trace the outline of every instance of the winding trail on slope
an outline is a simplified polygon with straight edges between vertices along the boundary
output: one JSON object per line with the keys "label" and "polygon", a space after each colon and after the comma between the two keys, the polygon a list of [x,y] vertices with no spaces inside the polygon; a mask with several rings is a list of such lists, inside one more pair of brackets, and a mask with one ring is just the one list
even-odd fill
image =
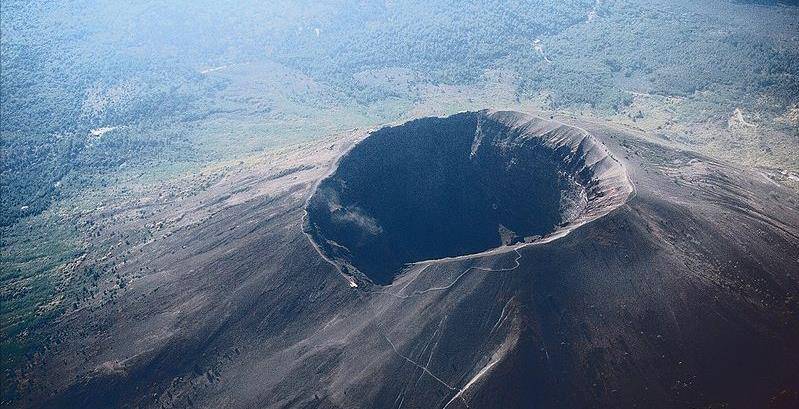
{"label": "winding trail on slope", "polygon": [[362,292],[369,294],[382,294],[401,299],[406,299],[426,294],[431,292],[448,290],[456,284],[467,274],[473,270],[487,272],[508,272],[517,269],[520,265],[519,260],[523,257],[516,247],[511,250],[517,254],[514,260],[514,266],[512,267],[495,269],[491,268],[476,266],[472,266],[467,268],[457,275],[455,279],[447,285],[427,288],[423,290],[416,290],[409,294],[399,294],[411,284],[431,265],[443,260],[435,260],[424,262],[425,267],[420,270],[415,277],[406,284],[396,293],[388,291],[376,291],[362,290]]}
{"label": "winding trail on slope", "polygon": [[[378,322],[379,333],[389,344],[396,355],[421,370],[420,378],[416,380],[417,385],[422,375],[426,374],[451,391],[455,392],[454,396],[445,404],[443,408],[450,406],[456,400],[460,399],[468,409],[468,403],[463,395],[466,390],[489,371],[500,360],[493,360],[484,367],[461,388],[454,387],[429,370],[429,365],[432,360],[434,350],[431,349],[427,364],[422,365],[399,351],[396,345],[387,334],[386,329]],[[495,272],[510,272],[520,267],[522,255],[517,248],[513,248],[516,255],[514,259],[515,266],[497,269],[477,266],[472,266],[465,269],[450,283],[444,286],[433,287],[406,295],[383,291],[356,290],[363,294],[376,295],[385,295],[403,300],[437,291],[443,291],[451,288],[457,283],[468,273],[474,270],[490,273]],[[431,265],[438,261],[425,262],[426,266],[420,270],[417,276],[425,271]],[[432,338],[437,335],[444,320],[442,320]],[[505,315],[505,307],[502,312],[496,327]],[[416,277],[404,286],[400,291],[404,290]],[[399,403],[401,408],[405,396]],[[376,315],[376,310],[371,312]]]}

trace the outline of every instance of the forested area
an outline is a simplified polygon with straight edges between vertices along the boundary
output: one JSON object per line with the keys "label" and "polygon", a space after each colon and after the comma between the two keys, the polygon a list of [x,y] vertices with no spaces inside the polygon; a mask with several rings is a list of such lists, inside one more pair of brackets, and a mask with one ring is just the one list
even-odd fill
{"label": "forested area", "polygon": [[202,67],[258,61],[276,61],[333,87],[358,104],[372,104],[388,98],[414,98],[387,87],[365,87],[354,79],[359,73],[388,67],[412,70],[423,83],[464,84],[478,82],[486,69],[507,69],[518,74],[517,88],[520,99],[548,92],[553,110],[576,105],[615,111],[631,102],[626,90],[687,97],[706,90],[727,96],[728,106],[718,106],[719,112],[728,112],[735,103],[775,112],[796,104],[799,87],[799,58],[795,46],[796,23],[753,21],[742,28],[729,24],[724,13],[677,4],[624,1],[575,1],[555,2],[535,0],[516,2],[464,2],[455,7],[448,2],[309,2],[300,7],[291,2],[251,5],[191,2],[182,4],[154,2],[123,6],[112,2],[27,3],[5,2],[2,18],[3,184],[3,221],[5,225],[44,208],[55,193],[53,185],[68,172],[83,166],[105,166],[107,159],[72,162],[93,128],[126,126],[138,131],[112,133],[108,136],[128,139],[109,149],[121,148],[117,162],[130,155],[145,158],[171,144],[153,132],[136,141],[140,125],[151,131],[167,123],[189,122],[216,114],[225,103],[216,96],[226,81],[202,74]]}

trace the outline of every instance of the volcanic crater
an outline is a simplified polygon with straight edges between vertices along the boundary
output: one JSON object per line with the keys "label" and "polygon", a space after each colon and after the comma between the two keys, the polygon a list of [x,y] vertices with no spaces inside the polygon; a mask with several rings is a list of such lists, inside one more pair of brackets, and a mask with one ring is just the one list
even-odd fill
{"label": "volcanic crater", "polygon": [[444,118],[425,118],[374,131],[340,158],[331,174],[321,181],[308,201],[305,230],[323,255],[343,272],[379,285],[389,284],[410,263],[495,251],[560,237],[576,227],[606,214],[626,201],[633,189],[624,168],[600,141],[584,130],[517,112],[483,110],[458,114]]}

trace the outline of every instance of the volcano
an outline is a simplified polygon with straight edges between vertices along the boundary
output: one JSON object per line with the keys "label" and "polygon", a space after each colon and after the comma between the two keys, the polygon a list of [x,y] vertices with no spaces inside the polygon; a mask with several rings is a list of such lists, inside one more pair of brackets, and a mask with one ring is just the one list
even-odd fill
{"label": "volcano", "polygon": [[367,132],[357,131],[296,148],[266,166],[227,180],[184,212],[213,209],[213,216],[145,245],[119,268],[139,275],[113,303],[76,311],[50,330],[59,347],[32,368],[27,407],[96,407],[509,408],[617,407],[636,408],[734,407],[738,408],[797,407],[799,391],[799,196],[754,171],[728,165],[629,129],[572,118],[543,119],[520,112],[479,111],[419,120]]}

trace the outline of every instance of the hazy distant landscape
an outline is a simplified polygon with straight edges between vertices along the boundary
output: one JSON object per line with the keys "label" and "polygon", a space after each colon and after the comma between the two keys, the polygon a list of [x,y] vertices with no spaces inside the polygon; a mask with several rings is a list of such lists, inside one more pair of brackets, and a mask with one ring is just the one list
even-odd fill
{"label": "hazy distant landscape", "polygon": [[[78,348],[65,357],[67,339],[100,339],[126,309],[140,293],[128,294],[131,286],[148,286],[152,276],[184,263],[179,255],[192,249],[192,241],[174,242],[181,234],[218,219],[230,221],[215,230],[233,230],[246,213],[222,216],[227,208],[249,205],[251,197],[267,196],[275,203],[305,195],[274,181],[290,179],[307,189],[325,174],[323,167],[368,130],[429,116],[446,116],[464,111],[513,110],[612,132],[628,133],[682,152],[694,152],[778,189],[773,202],[788,209],[795,205],[799,184],[799,12],[796,2],[771,1],[539,0],[509,2],[491,1],[244,1],[5,1],[0,5],[1,97],[0,226],[0,334],[2,353],[2,406],[43,407],[71,385],[52,386],[45,374],[53,359],[83,361]],[[612,139],[628,150],[618,156],[651,161],[642,176],[671,165],[646,155],[648,144]],[[765,279],[756,285],[779,287],[786,300],[778,309],[787,316],[796,311],[796,283],[780,284]],[[245,405],[195,397],[170,403],[168,407]],[[105,404],[156,407],[164,402],[135,401],[120,391],[120,400]],[[202,236],[201,255],[232,244]],[[752,263],[779,276],[796,275],[792,263],[774,270]],[[796,232],[789,210],[778,231]],[[754,188],[739,197],[768,200],[768,195]],[[406,245],[415,255],[396,259],[420,261],[426,252]],[[217,271],[223,264],[209,261],[196,271]],[[677,185],[692,178],[662,171]],[[254,262],[253,252],[225,272]],[[294,240],[276,235],[279,252]],[[287,398],[267,406],[303,406]],[[697,197],[714,190],[690,185]],[[794,332],[795,316],[779,325]],[[90,321],[85,317],[109,312],[107,319]],[[261,216],[272,217],[280,210],[263,210]],[[708,203],[727,203],[726,198],[708,199]],[[131,322],[152,313],[125,317]],[[797,244],[789,237],[782,250]],[[272,265],[272,256],[256,264]],[[739,281],[720,283],[738,288]],[[300,389],[282,385],[280,391]]]}

